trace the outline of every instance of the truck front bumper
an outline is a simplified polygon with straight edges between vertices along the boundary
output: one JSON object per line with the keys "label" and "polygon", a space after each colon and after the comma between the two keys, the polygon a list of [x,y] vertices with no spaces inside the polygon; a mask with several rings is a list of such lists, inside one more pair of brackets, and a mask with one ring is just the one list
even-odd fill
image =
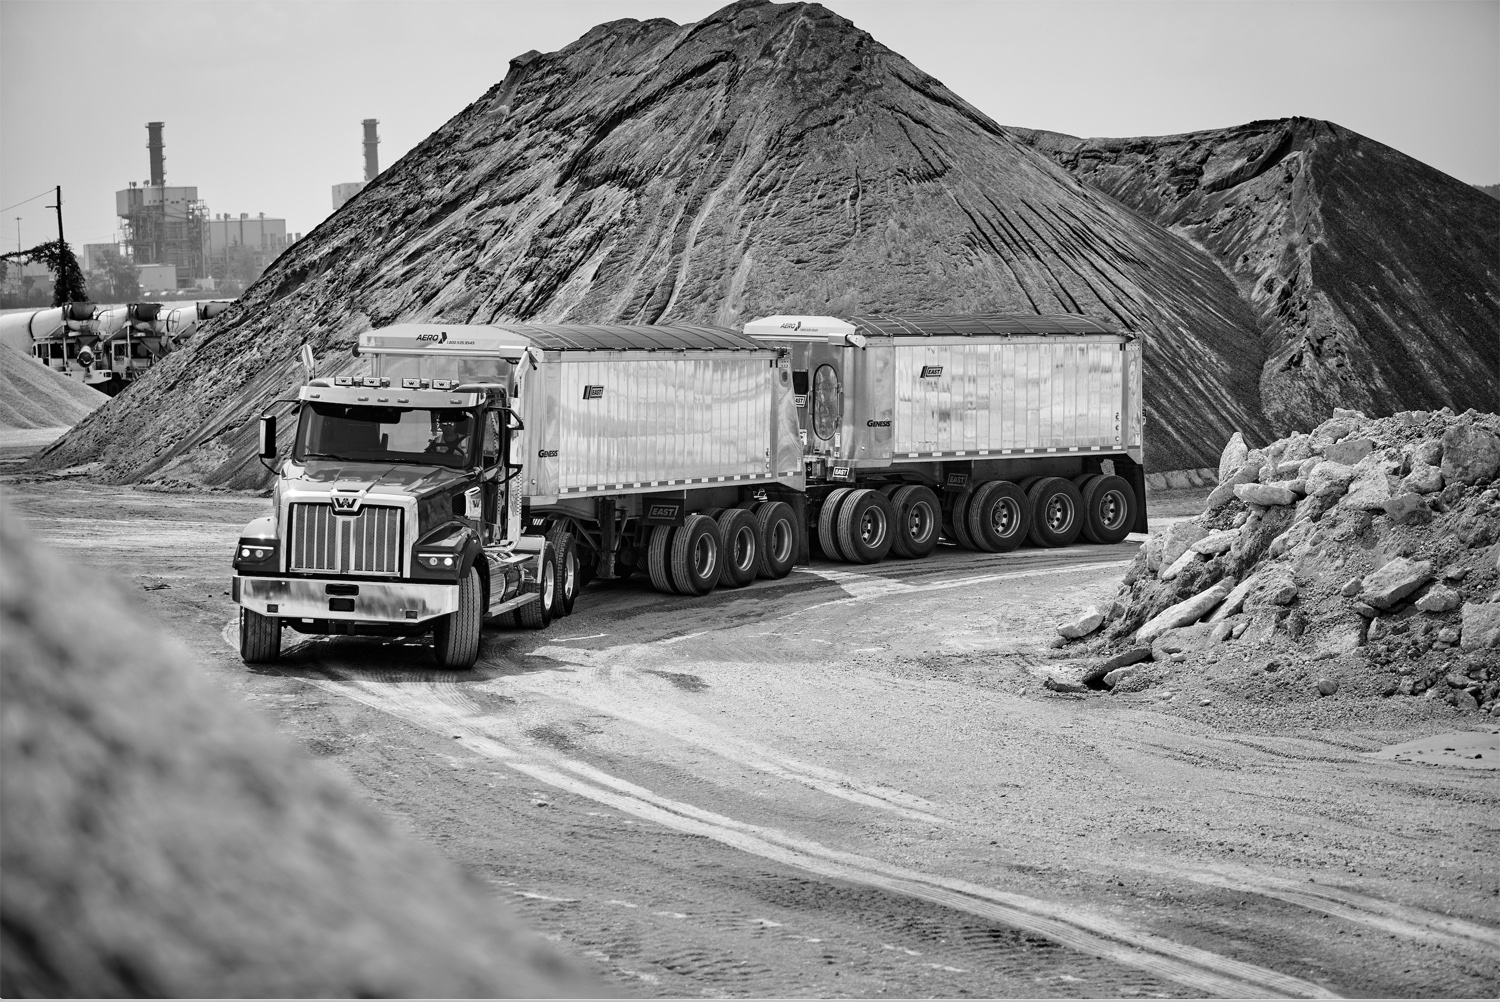
{"label": "truck front bumper", "polygon": [[456,584],[265,577],[236,575],[232,576],[232,597],[237,604],[263,615],[286,618],[331,620],[377,623],[418,623],[457,611],[460,590]]}

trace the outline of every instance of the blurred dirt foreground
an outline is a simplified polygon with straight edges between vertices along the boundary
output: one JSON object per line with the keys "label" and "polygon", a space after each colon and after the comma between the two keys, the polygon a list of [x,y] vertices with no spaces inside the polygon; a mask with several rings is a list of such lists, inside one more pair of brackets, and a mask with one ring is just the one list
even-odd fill
{"label": "blurred dirt foreground", "polygon": [[338,781],[295,751],[247,709],[200,677],[190,658],[123,595],[25,538],[22,519],[0,507],[0,629],[5,637],[0,689],[0,995],[17,996],[439,997],[597,995],[547,944],[526,931],[463,872],[397,834]]}

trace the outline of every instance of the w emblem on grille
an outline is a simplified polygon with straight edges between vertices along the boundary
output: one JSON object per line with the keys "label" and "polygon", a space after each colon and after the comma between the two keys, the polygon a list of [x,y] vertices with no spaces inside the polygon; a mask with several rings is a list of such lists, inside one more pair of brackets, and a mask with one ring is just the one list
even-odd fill
{"label": "w emblem on grille", "polygon": [[336,495],[332,497],[332,505],[335,513],[344,514],[352,514],[359,510],[361,499],[357,496],[338,496]]}

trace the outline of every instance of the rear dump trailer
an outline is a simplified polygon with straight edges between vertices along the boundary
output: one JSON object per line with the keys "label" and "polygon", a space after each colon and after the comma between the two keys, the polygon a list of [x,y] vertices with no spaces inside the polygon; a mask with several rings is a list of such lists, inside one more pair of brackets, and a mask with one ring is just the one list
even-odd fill
{"label": "rear dump trailer", "polygon": [[[568,326],[404,324],[361,333],[356,351],[370,359],[369,374],[312,378],[298,393],[295,441],[279,473],[271,514],[246,525],[236,551],[232,595],[241,608],[241,654],[249,662],[278,658],[283,627],[303,633],[414,636],[431,632],[439,665],[464,669],[476,660],[482,620],[539,629],[568,612],[586,580],[645,574],[660,591],[691,595],[787,575],[806,549],[803,463],[788,353],[722,328],[688,326]],[[277,458],[275,414],[262,417],[261,457]]]}
{"label": "rear dump trailer", "polygon": [[883,316],[771,316],[745,325],[746,336],[789,354],[807,482],[810,536],[824,557],[869,564],[891,555],[917,559],[931,554],[941,537],[975,551],[1006,552],[1026,542],[1045,547],[1067,546],[1079,539],[1112,544],[1147,528],[1144,487],[1141,339],[1106,322],[1076,315],[1036,316],[901,317]]}

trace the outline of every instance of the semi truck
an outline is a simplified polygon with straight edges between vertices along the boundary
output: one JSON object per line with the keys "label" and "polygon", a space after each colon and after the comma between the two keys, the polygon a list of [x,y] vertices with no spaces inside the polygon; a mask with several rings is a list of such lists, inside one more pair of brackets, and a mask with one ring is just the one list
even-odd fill
{"label": "semi truck", "polygon": [[[579,588],[589,579],[647,575],[658,590],[691,596],[786,575],[806,548],[803,459],[788,354],[729,329],[691,325],[477,325],[401,324],[362,333],[354,350],[368,361],[368,373],[312,378],[297,392],[296,430],[273,491],[272,513],[246,525],[235,551],[232,596],[240,608],[240,649],[247,663],[275,660],[284,628],[305,634],[431,635],[437,663],[458,670],[475,663],[484,618],[537,630],[570,611]],[[262,460],[279,458],[275,414],[265,414],[260,425]]]}
{"label": "semi truck", "polygon": [[1093,543],[1117,543],[1131,532],[1147,532],[1143,465],[1142,342],[1139,335],[1101,320],[1075,315],[1006,315],[947,317],[777,315],[751,321],[743,329],[749,338],[789,354],[805,468],[810,526],[822,556],[841,561],[872,564],[888,555],[919,559],[932,553],[941,536],[969,550],[1009,551],[1027,541],[1042,547],[1068,546],[1081,536]]}
{"label": "semi truck", "polygon": [[36,361],[65,376],[101,390],[110,381],[110,371],[98,347],[100,339],[96,319],[99,309],[93,303],[69,303],[59,307],[8,315],[3,318],[4,341],[31,354]]}

